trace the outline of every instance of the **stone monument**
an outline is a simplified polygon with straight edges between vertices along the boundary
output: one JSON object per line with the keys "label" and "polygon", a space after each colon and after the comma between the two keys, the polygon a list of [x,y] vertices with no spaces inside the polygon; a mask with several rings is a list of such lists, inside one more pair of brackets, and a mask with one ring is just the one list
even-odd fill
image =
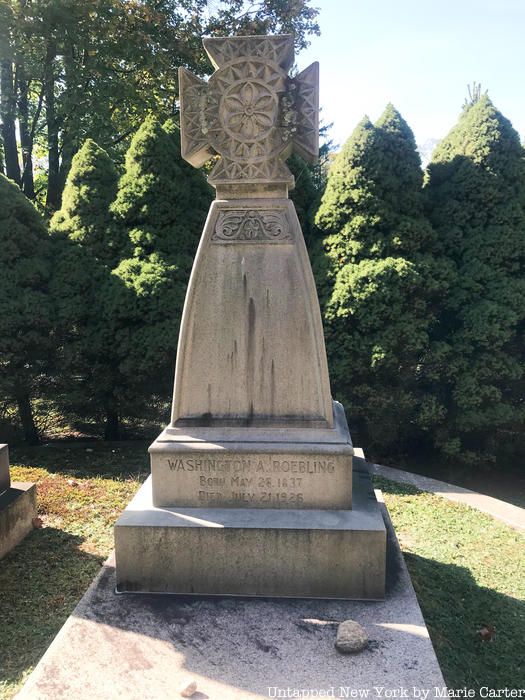
{"label": "stone monument", "polygon": [[10,476],[8,444],[0,444],[0,559],[4,556],[24,538],[33,528],[33,518],[37,516],[36,497],[36,485],[29,482],[11,482]]}
{"label": "stone monument", "polygon": [[150,447],[152,475],[115,525],[117,590],[126,591],[357,598],[380,598],[384,596],[386,535],[384,524],[365,469],[352,470],[353,449],[342,405],[332,401],[321,318],[315,285],[297,214],[287,194],[294,180],[284,161],[294,150],[310,162],[318,156],[318,63],[313,64],[293,78],[287,75],[295,60],[291,35],[203,39],[204,46],[216,69],[207,84],[182,67],[179,74],[182,156],[197,168],[213,157],[216,161],[208,179],[218,191],[204,228],[188,288],[179,337],[171,422]]}

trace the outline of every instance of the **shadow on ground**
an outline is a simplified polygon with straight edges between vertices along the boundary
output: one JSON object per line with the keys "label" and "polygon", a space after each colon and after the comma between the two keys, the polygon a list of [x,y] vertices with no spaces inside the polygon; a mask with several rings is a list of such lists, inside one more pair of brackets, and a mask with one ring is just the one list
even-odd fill
{"label": "shadow on ground", "polygon": [[34,530],[5,557],[0,562],[0,650],[0,687],[16,683],[26,669],[36,664],[65,621],[93,578],[100,570],[103,559],[81,550],[83,539],[56,528],[46,528]]}

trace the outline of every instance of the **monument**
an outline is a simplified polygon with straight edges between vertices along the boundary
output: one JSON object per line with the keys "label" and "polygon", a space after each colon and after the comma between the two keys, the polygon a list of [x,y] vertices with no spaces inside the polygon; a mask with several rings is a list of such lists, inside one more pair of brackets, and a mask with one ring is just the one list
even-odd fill
{"label": "monument", "polygon": [[33,528],[33,518],[37,516],[36,497],[36,487],[34,483],[24,482],[11,482],[10,476],[8,444],[0,444],[0,559],[19,543]]}
{"label": "monument", "polygon": [[287,198],[294,178],[284,162],[293,150],[311,162],[318,156],[318,63],[313,64],[293,78],[288,73],[295,60],[291,35],[203,39],[204,46],[216,70],[206,83],[182,67],[179,72],[182,156],[197,168],[213,157],[216,161],[208,180],[217,189],[197,252],[185,302],[177,353],[171,422],[150,447],[151,475],[115,526],[117,591],[377,599],[384,596],[386,532],[366,469],[353,469],[353,449],[343,407],[332,400],[319,304],[306,248],[293,203]]}

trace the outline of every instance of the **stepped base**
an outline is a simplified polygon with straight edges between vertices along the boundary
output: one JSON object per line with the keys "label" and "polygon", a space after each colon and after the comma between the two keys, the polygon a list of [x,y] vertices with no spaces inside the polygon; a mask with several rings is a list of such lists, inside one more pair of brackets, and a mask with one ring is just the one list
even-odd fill
{"label": "stepped base", "polygon": [[383,599],[385,585],[386,530],[363,459],[355,459],[353,479],[353,510],[291,510],[239,508],[157,508],[152,503],[151,476],[146,482],[118,520],[115,527],[117,586],[118,592],[149,592],[185,594],[358,599]]}

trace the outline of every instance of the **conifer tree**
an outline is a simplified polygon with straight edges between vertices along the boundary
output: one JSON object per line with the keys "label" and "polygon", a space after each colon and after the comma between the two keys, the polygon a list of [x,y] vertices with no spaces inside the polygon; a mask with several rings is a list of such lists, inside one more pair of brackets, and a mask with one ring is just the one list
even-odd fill
{"label": "conifer tree", "polygon": [[429,216],[437,233],[438,255],[450,265],[449,287],[436,332],[436,351],[432,356],[432,374],[435,395],[439,396],[446,413],[437,437],[438,444],[446,453],[468,459],[495,459],[501,446],[512,438],[523,434],[524,405],[523,400],[523,332],[525,324],[525,185],[524,154],[517,133],[485,94],[465,104],[458,123],[438,146],[429,167],[426,194]]}
{"label": "conifer tree", "polygon": [[118,439],[118,398],[122,380],[119,374],[119,356],[114,337],[115,323],[112,312],[119,285],[111,270],[124,255],[128,241],[121,229],[113,224],[110,206],[116,195],[118,179],[116,168],[107,153],[92,140],[87,140],[74,157],[66,183],[61,208],[54,216],[51,222],[54,256],[52,292],[59,349],[55,398],[65,413],[83,419],[103,418],[105,425],[105,438]]}
{"label": "conifer tree", "polygon": [[118,174],[115,166],[106,151],[99,146],[91,139],[87,139],[74,157],[63,192],[61,209],[53,216],[52,228],[55,233],[62,233],[72,241],[77,242],[103,263],[112,267],[118,264],[122,251],[124,240],[116,238],[117,231],[111,229],[110,206],[116,196],[118,179]]}
{"label": "conifer tree", "polygon": [[361,121],[335,160],[329,173],[328,184],[315,220],[325,235],[326,266],[328,279],[325,312],[327,346],[335,393],[343,402],[348,413],[352,429],[366,446],[380,454],[392,449],[401,450],[429,418],[428,399],[421,391],[420,376],[433,317],[432,300],[439,286],[429,255],[433,240],[432,230],[423,215],[421,192],[422,173],[413,135],[406,123],[392,105],[388,105],[375,127],[367,117]]}
{"label": "conifer tree", "polygon": [[31,402],[37,392],[53,349],[53,338],[51,332],[51,311],[48,289],[50,270],[50,252],[49,237],[42,219],[32,204],[15,184],[0,173],[0,395],[16,404],[26,441],[31,444],[38,443],[39,437]]}
{"label": "conifer tree", "polygon": [[112,208],[117,224],[125,230],[131,243],[131,253],[115,270],[116,277],[135,298],[132,308],[124,296],[118,312],[127,331],[121,335],[122,370],[128,379],[128,385],[133,388],[135,406],[157,395],[170,396],[181,314],[192,264],[212,196],[211,190],[202,174],[181,159],[175,122],[169,122],[165,129],[151,116],[142,125],[135,135],[126,156],[125,171],[120,181],[117,197]]}

